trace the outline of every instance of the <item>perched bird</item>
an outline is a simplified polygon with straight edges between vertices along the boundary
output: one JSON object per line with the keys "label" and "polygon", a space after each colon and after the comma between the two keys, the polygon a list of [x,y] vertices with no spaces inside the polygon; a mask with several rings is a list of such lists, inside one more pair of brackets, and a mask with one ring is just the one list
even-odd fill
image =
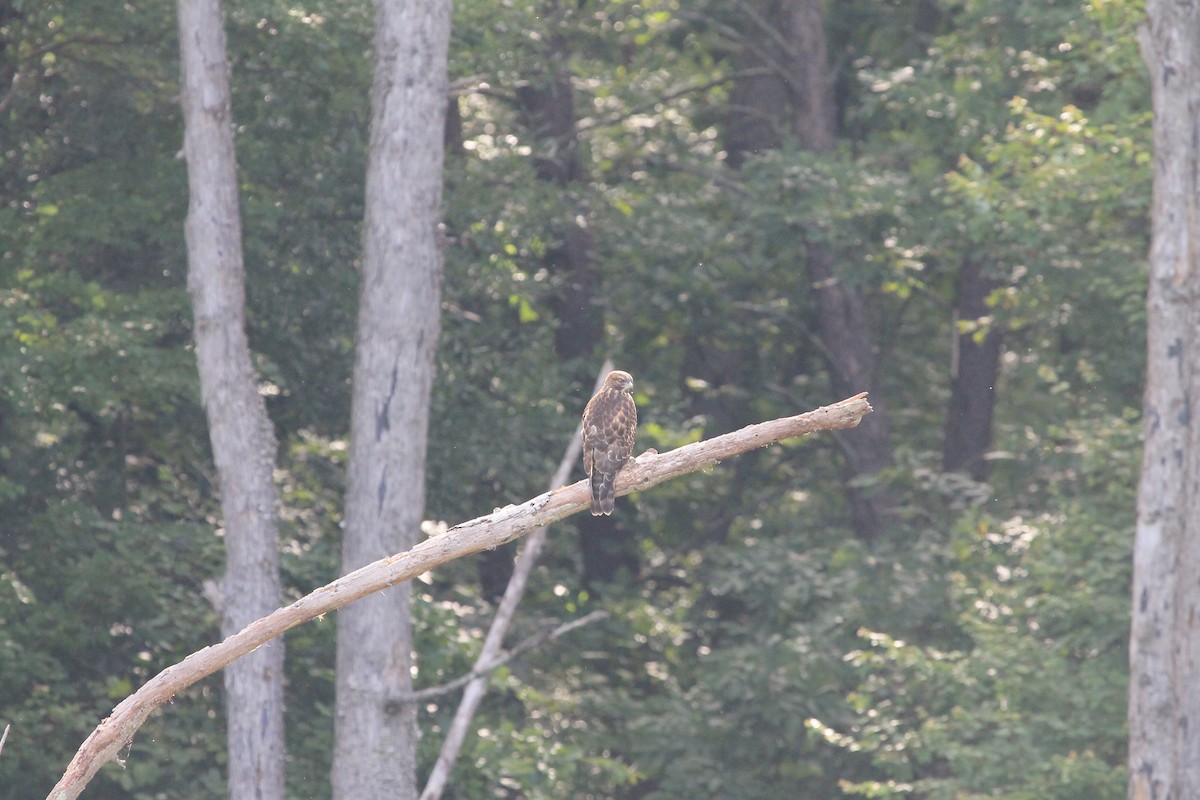
{"label": "perched bird", "polygon": [[583,413],[583,457],[585,470],[590,480],[592,498],[591,510],[592,516],[611,515],[615,505],[614,479],[632,456],[637,426],[637,410],[631,394],[633,379],[628,372],[615,370],[608,373],[601,387],[588,403]]}

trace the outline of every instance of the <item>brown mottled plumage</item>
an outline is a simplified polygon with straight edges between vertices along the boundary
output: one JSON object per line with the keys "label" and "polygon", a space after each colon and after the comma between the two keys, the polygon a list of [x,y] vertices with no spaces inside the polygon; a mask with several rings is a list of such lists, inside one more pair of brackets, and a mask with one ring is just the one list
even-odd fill
{"label": "brown mottled plumage", "polygon": [[595,516],[612,514],[615,504],[614,481],[617,474],[632,456],[637,426],[637,410],[631,394],[634,379],[626,372],[617,370],[608,373],[602,386],[587,404],[583,416],[583,457],[585,470],[590,480],[592,497],[591,513]]}

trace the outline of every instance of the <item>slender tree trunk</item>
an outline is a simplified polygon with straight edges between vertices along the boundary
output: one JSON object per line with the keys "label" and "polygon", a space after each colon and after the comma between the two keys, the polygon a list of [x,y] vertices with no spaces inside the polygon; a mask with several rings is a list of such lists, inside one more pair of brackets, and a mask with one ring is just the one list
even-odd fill
{"label": "slender tree trunk", "polygon": [[1155,168],[1148,304],[1148,358],[1144,410],[1144,452],[1138,494],[1130,652],[1129,753],[1129,797],[1133,800],[1190,800],[1200,792],[1200,592],[1200,428],[1192,405],[1200,396],[1200,6],[1190,0],[1147,0],[1148,26],[1141,33],[1143,54],[1149,67],[1153,95]]}
{"label": "slender tree trunk", "polygon": [[[564,12],[557,0],[544,0],[543,18],[550,21],[541,70],[524,81],[517,90],[519,120],[535,140],[535,170],[539,179],[564,196],[586,175],[577,133],[578,122],[569,67],[570,52],[567,40],[557,32],[556,22]],[[604,309],[595,300],[602,295],[602,277],[595,261],[595,241],[589,228],[577,220],[584,213],[577,202],[566,202],[561,217],[555,221],[555,240],[544,256],[543,263],[558,285],[550,302],[555,319],[554,344],[558,359],[570,367],[583,388],[582,376],[589,375],[597,351],[604,339]],[[592,588],[613,578],[622,567],[635,573],[638,560],[631,533],[613,517],[588,517],[577,519],[584,584]],[[511,572],[511,555],[503,564],[505,576]]]}
{"label": "slender tree trunk", "polygon": [[730,163],[737,167],[746,156],[780,147],[786,136],[793,136],[807,149],[823,152],[836,148],[837,117],[832,78],[828,64],[828,49],[819,0],[760,0],[746,3],[747,14],[743,42],[739,56],[739,74],[731,94],[731,108],[723,136]]}
{"label": "slender tree trunk", "polygon": [[[849,473],[856,479],[871,478],[893,463],[890,417],[885,397],[878,390],[878,368],[874,327],[861,290],[844,285],[837,276],[832,252],[823,242],[809,241],[806,246],[809,277],[817,300],[820,337],[831,357],[829,366],[833,394],[871,391],[876,411],[856,430],[847,432],[844,437]],[[833,152],[837,139],[837,112],[820,0],[800,0],[787,4],[783,21],[790,41],[790,89],[794,98],[792,131],[804,146],[815,152]],[[892,498],[884,487],[854,484],[850,494],[853,519],[859,538],[871,542],[885,535],[894,520]]]}
{"label": "slender tree trunk", "polygon": [[788,87],[791,60],[786,52],[786,38],[778,28],[783,11],[781,0],[747,0],[744,17],[743,38],[737,57],[738,75],[731,89],[729,110],[723,125],[722,136],[728,165],[739,168],[748,157],[781,147],[789,127],[791,98]]}
{"label": "slender tree trunk", "polygon": [[[363,269],[357,334],[342,569],[346,573],[389,554],[410,549],[417,542],[424,502],[427,433],[438,329],[442,260],[438,228],[441,208],[451,3],[438,0],[376,0],[371,136],[365,204]],[[395,699],[411,691],[410,586],[406,583],[344,608],[338,618],[335,735],[332,781],[334,800],[415,799],[415,709]]]}
{"label": "slender tree trunk", "polygon": [[[601,289],[601,277],[594,261],[594,239],[589,229],[577,221],[580,211],[576,203],[569,203],[555,224],[555,239],[544,257],[544,265],[559,283],[552,301],[555,318],[555,350],[560,360],[566,362],[579,360],[582,375],[590,374],[590,359],[604,338],[603,310],[594,303]],[[518,111],[521,123],[531,134],[535,142],[534,165],[538,178],[563,193],[584,174],[576,129],[577,119],[568,61],[570,53],[565,39],[553,29],[547,37],[543,70],[524,81],[517,89]],[[543,2],[544,16],[555,21],[563,14],[555,0]]]}
{"label": "slender tree trunk", "polygon": [[[842,437],[850,479],[871,479],[893,463],[890,419],[885,398],[878,392],[877,365],[873,327],[861,292],[843,285],[835,275],[832,253],[822,242],[808,242],[807,247],[809,277],[817,300],[820,337],[830,357],[827,367],[830,372],[833,395],[864,391],[871,392],[876,413],[856,430],[848,431]],[[882,538],[894,520],[893,501],[886,488],[868,483],[864,484],[852,483],[849,492],[853,522],[859,539],[870,542]]]}
{"label": "slender tree trunk", "polygon": [[[965,471],[976,481],[986,481],[989,473],[986,456],[991,446],[996,381],[1003,351],[1003,331],[997,326],[990,327],[981,340],[976,340],[974,332],[961,333],[956,324],[953,334],[954,349],[951,368],[951,395],[946,420],[943,457],[945,471]],[[985,275],[983,259],[968,255],[964,260],[960,271],[955,304],[956,322],[976,321],[989,315],[992,310],[986,300],[1001,283]]]}
{"label": "slender tree trunk", "polygon": [[[222,601],[222,634],[228,636],[278,607],[281,595],[276,521],[277,499],[273,478],[276,444],[262,397],[258,394],[244,323],[244,274],[227,62],[220,0],[179,0],[183,108],[190,201],[185,229],[188,254],[188,286],[193,306],[197,359],[202,393],[219,480],[227,559]],[[229,794],[234,800],[284,797],[283,676],[284,646],[277,640],[224,670],[228,724]]]}
{"label": "slender tree trunk", "polygon": [[[820,0],[763,0],[748,7],[742,67],[761,69],[764,73],[743,79],[734,90],[735,105],[725,135],[731,163],[738,164],[749,153],[779,145],[782,131],[790,134],[808,151],[832,153],[837,143],[837,112]],[[805,241],[808,273],[818,308],[818,332],[828,355],[833,395],[840,396],[861,391],[871,391],[875,412],[858,428],[843,435],[850,478],[870,479],[893,462],[890,417],[884,396],[877,392],[877,360],[872,321],[862,291],[844,285],[837,276],[834,253],[821,241]],[[850,492],[852,516],[858,537],[870,542],[884,535],[894,519],[892,499],[886,489],[856,480]]]}
{"label": "slender tree trunk", "polygon": [[833,91],[834,82],[829,63],[828,46],[820,0],[791,0],[783,4],[781,20],[789,46],[782,56],[792,102],[791,131],[806,148],[816,152],[830,152],[837,147],[838,114]]}

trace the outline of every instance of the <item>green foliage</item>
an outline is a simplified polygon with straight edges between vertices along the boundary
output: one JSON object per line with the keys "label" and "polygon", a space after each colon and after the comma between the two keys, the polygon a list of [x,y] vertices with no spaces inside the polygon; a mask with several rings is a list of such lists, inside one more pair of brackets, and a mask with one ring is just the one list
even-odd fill
{"label": "green foliage", "polygon": [[[1141,346],[1128,347],[1130,332],[1143,330],[1145,282],[1141,269],[1134,269],[1148,247],[1148,230],[1144,211],[1149,203],[1147,128],[1092,124],[1077,108],[1068,105],[1053,117],[1035,113],[1019,98],[1012,102],[1013,117],[1002,137],[985,139],[981,162],[963,158],[957,171],[947,174],[946,203],[959,210],[947,212],[970,241],[987,242],[993,259],[1012,270],[1012,288],[996,299],[997,316],[1025,342],[1060,342],[1056,352],[1050,348],[1032,364],[1045,379],[1055,380],[1052,392],[1080,394],[1106,383],[1104,394],[1119,406],[1135,403],[1141,388]],[[1108,307],[1130,324],[1119,328],[1080,309]]]}
{"label": "green foliage", "polygon": [[849,654],[862,682],[848,697],[857,716],[844,728],[813,720],[829,742],[850,751],[868,753],[888,779],[853,783],[850,793],[868,797],[917,796],[932,798],[1118,798],[1124,796],[1126,666],[1133,517],[1133,481],[1136,474],[1139,435],[1132,419],[1099,417],[1081,421],[1060,433],[1071,444],[1070,466],[1051,487],[1052,511],[999,519],[983,513],[966,519],[949,545],[956,557],[950,598],[970,645],[951,651],[863,630],[864,647]]}
{"label": "green foliage", "polygon": [[[814,156],[787,145],[729,170],[720,144],[746,21],[741,4],[607,1],[578,4],[457,2],[451,70],[462,124],[446,169],[443,311],[428,468],[428,525],[460,521],[542,490],[577,422],[597,364],[560,363],[554,349],[556,297],[574,278],[545,264],[572,225],[588,229],[601,282],[587,310],[606,320],[604,351],[637,377],[642,447],[669,447],[827,402],[829,373],[804,262],[806,242],[821,241],[834,253],[838,278],[863,294],[877,338],[881,388],[893,413],[895,465],[879,477],[901,501],[901,525],[872,548],[852,539],[837,436],[784,443],[622,501],[614,521],[638,562],[612,584],[582,587],[580,545],[570,525],[554,530],[512,640],[602,606],[613,616],[524,655],[497,672],[447,791],[452,798],[917,797],[1106,798],[1122,791],[1129,547],[1142,364],[1149,177],[1147,90],[1133,32],[1143,13],[1135,2],[905,1],[825,4],[841,125],[838,151]],[[180,146],[173,3],[0,3],[0,419],[0,721],[15,725],[0,761],[0,799],[43,794],[95,722],[142,681],[218,635],[202,586],[222,570],[218,512],[190,341],[182,226],[187,200]],[[284,583],[293,599],[337,575],[369,109],[372,6],[357,0],[318,0],[303,7],[257,0],[227,6],[252,346],[278,437]],[[122,766],[105,767],[93,792],[113,798],[207,798],[221,793],[224,744],[219,680],[208,680],[150,719]],[[996,282],[986,319],[959,321],[964,334],[1004,333],[989,485],[940,470],[955,280],[970,257]],[[326,618],[288,635],[288,793],[299,798],[328,795],[335,620]],[[419,684],[447,683],[469,669],[493,612],[474,558],[446,565],[416,585]],[[544,138],[523,126],[516,99],[526,82],[547,80],[549,58],[571,75],[583,175],[564,186],[538,179],[533,160]],[[431,766],[458,697],[451,693],[422,707],[421,772]]]}

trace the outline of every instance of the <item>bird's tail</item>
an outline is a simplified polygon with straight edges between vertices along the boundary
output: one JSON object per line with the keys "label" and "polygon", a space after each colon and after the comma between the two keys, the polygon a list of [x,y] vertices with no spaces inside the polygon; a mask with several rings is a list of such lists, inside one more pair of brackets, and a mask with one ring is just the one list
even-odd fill
{"label": "bird's tail", "polygon": [[596,473],[591,480],[591,491],[592,495],[591,512],[592,516],[611,515],[615,507],[614,474]]}

